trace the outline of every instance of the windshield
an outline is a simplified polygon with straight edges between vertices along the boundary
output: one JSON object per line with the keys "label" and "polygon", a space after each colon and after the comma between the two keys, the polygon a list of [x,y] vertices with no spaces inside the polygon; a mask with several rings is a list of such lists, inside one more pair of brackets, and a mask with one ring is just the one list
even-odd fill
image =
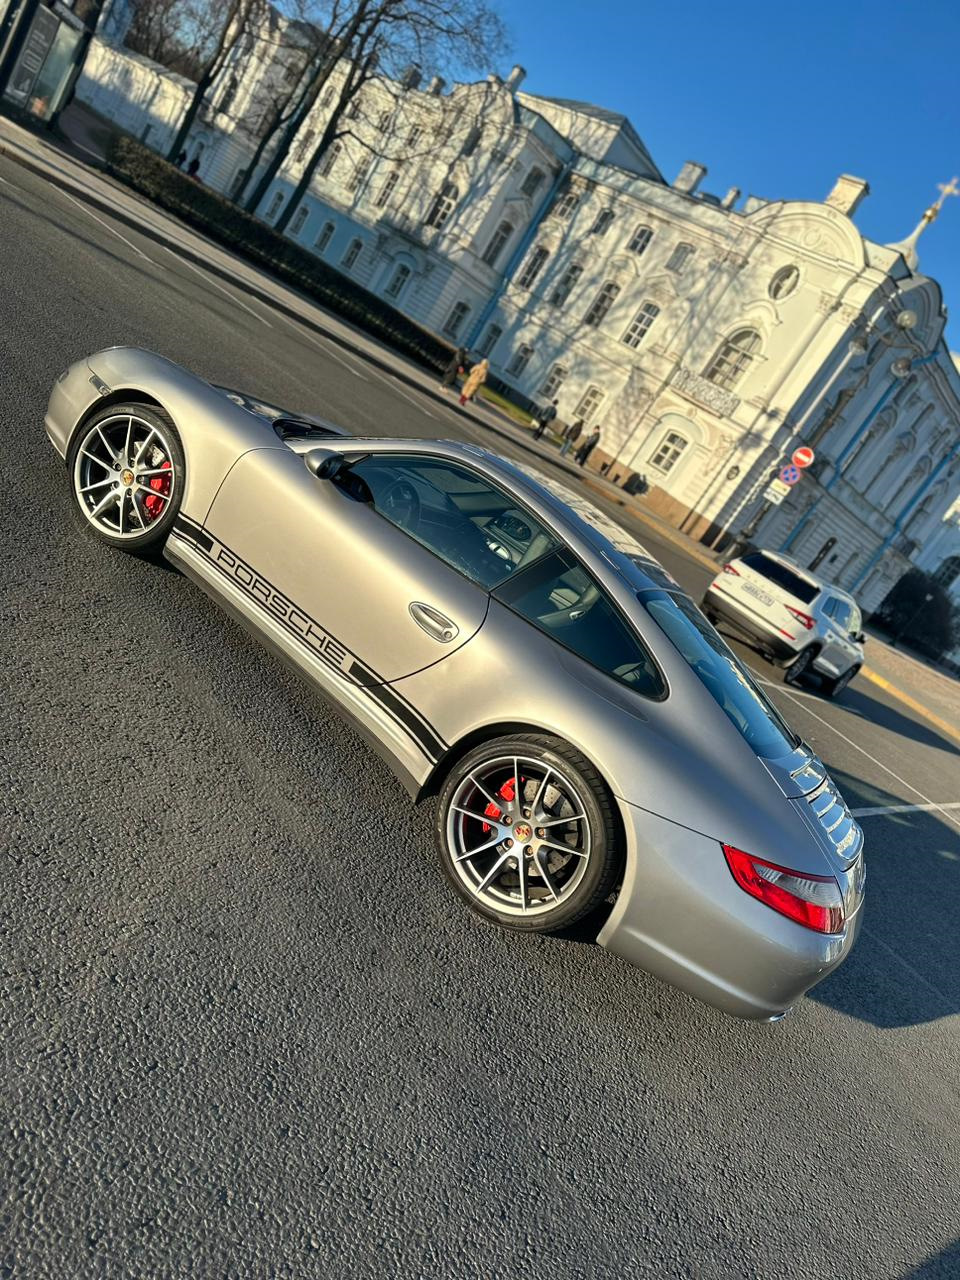
{"label": "windshield", "polygon": [[717,632],[688,597],[650,590],[638,593],[641,604],[691,668],[710,695],[758,756],[774,759],[790,754],[799,744],[799,740]]}
{"label": "windshield", "polygon": [[803,603],[811,603],[818,593],[819,587],[793,571],[790,567],[760,552],[756,552],[742,556],[742,563],[768,580],[777,584]]}

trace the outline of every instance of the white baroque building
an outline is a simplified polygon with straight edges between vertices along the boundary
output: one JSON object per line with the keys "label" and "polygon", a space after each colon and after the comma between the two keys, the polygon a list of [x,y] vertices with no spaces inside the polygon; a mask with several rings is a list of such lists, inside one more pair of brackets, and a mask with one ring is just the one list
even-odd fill
{"label": "white baroque building", "polygon": [[[943,339],[945,312],[939,286],[918,272],[916,239],[939,210],[943,195],[907,240],[886,247],[864,239],[852,219],[868,184],[842,175],[823,201],[742,200],[736,187],[719,198],[702,190],[706,168],[690,162],[668,183],[627,118],[597,106],[522,92],[523,68],[509,75],[447,88],[439,77],[422,87],[416,70],[398,82],[374,81],[365,87],[346,125],[350,130],[325,156],[286,233],[445,340],[490,357],[493,373],[525,403],[557,400],[560,420],[601,426],[601,441],[590,462],[616,480],[646,476],[648,504],[684,531],[721,550],[738,539],[785,551],[859,597],[866,611],[874,610],[909,565],[923,560],[960,488],[960,372]],[[273,53],[226,68],[193,132],[188,153],[200,155],[200,179],[228,195],[249,165],[266,102],[285,72]],[[94,45],[78,91],[80,98],[160,150],[170,143],[187,89],[168,73],[102,40]],[[283,210],[334,100],[333,82],[316,105],[258,213],[270,222]],[[814,448],[816,460],[779,503],[767,487],[800,443]]]}

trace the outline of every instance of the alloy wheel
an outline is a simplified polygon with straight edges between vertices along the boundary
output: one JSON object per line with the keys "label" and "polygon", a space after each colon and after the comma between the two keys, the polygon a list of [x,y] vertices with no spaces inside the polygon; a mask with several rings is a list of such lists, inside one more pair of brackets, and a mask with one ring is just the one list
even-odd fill
{"label": "alloy wheel", "polygon": [[178,478],[170,443],[163,429],[155,423],[128,411],[96,421],[79,443],[74,462],[73,485],[79,508],[91,525],[115,539],[131,540],[143,537],[167,510],[174,497]]}
{"label": "alloy wheel", "polygon": [[591,832],[584,799],[568,775],[533,756],[508,755],[496,757],[475,766],[460,781],[450,797],[445,826],[447,850],[453,872],[470,895],[497,913],[529,918],[551,912],[574,895],[586,873],[592,853]]}

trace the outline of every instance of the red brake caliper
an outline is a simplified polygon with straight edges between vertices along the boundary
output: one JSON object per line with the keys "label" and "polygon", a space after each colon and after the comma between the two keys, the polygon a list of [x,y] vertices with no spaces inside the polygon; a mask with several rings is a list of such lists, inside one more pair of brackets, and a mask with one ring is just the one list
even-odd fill
{"label": "red brake caliper", "polygon": [[[144,506],[150,518],[153,519],[160,515],[164,507],[171,484],[171,476],[153,476],[149,482],[149,488],[155,492],[148,495],[144,500]],[[161,465],[161,470],[170,470],[171,464],[169,460],[165,460]]]}
{"label": "red brake caliper", "polygon": [[[515,787],[513,778],[509,778],[502,786],[496,794],[507,803],[511,803],[515,797]],[[484,815],[493,819],[498,819],[503,811],[490,801],[484,809]],[[488,833],[491,829],[488,823],[483,823],[483,829],[484,833]]]}

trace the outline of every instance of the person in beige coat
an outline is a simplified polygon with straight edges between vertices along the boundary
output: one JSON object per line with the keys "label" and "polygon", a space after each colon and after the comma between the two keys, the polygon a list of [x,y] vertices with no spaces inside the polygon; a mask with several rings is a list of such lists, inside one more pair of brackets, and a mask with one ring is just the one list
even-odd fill
{"label": "person in beige coat", "polygon": [[461,406],[474,398],[479,389],[485,382],[489,372],[489,362],[488,358],[484,358],[473,367],[463,385],[459,402]]}

